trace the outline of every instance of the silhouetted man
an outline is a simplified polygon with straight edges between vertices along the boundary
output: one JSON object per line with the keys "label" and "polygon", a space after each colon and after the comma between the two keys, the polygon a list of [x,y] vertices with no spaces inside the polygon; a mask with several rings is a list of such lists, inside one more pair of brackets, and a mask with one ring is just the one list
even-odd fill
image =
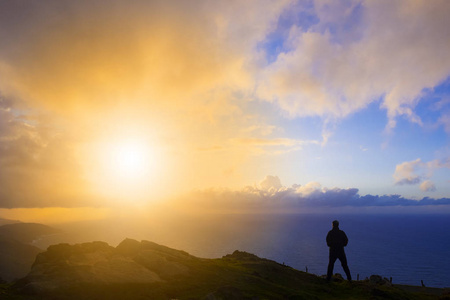
{"label": "silhouetted man", "polygon": [[351,276],[350,271],[347,264],[347,259],[345,253],[344,248],[348,243],[348,239],[344,231],[339,229],[339,222],[336,220],[332,222],[333,228],[328,233],[326,239],[327,244],[329,248],[329,261],[327,275],[327,280],[330,281],[333,273],[334,264],[338,258],[339,259],[349,281],[351,281]]}

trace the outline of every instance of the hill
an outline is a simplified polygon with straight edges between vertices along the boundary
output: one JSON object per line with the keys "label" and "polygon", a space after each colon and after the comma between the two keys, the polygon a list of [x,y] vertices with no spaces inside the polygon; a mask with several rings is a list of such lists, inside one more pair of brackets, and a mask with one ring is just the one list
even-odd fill
{"label": "hill", "polygon": [[0,278],[9,282],[26,276],[35,260],[37,254],[44,250],[32,245],[34,242],[43,237],[59,233],[59,230],[53,228],[42,224],[30,223],[19,223],[5,224],[7,225],[0,226]]}
{"label": "hill", "polygon": [[13,224],[7,224],[0,227],[0,237],[4,237],[16,240],[16,241],[27,244],[30,244],[42,237],[61,233],[61,231],[52,227],[46,225],[35,223],[15,223]]}
{"label": "hill", "polygon": [[10,238],[6,237],[0,236],[0,278],[8,282],[17,279],[21,278],[27,275],[30,270],[32,265],[35,260],[37,254],[43,251],[36,247],[22,243]]}
{"label": "hill", "polygon": [[8,224],[19,223],[21,222],[17,220],[12,220],[8,219],[0,218],[0,226]]}
{"label": "hill", "polygon": [[244,252],[236,251],[219,259],[204,259],[193,256],[183,251],[173,249],[151,242],[126,239],[115,248],[103,242],[93,242],[74,245],[62,244],[52,246],[46,251],[38,255],[30,273],[12,286],[3,285],[2,299],[190,299],[372,299],[438,299],[445,290],[439,289],[430,291],[424,289],[412,292],[389,284],[383,280],[361,281],[350,283],[342,280],[337,276],[335,282],[328,283],[321,277],[296,270],[288,266]]}

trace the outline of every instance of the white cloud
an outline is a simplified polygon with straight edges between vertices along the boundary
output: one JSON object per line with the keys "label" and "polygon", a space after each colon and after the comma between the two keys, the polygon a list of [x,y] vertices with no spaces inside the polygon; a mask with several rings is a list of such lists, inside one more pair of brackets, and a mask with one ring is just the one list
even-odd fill
{"label": "white cloud", "polygon": [[0,207],[8,208],[21,207],[46,207],[50,206],[67,207],[93,205],[97,205],[99,199],[94,199],[86,189],[86,183],[80,175],[79,166],[76,161],[74,152],[69,141],[63,139],[55,132],[40,124],[39,117],[32,117],[24,115],[17,115],[7,102],[0,99]]}
{"label": "white cloud", "polygon": [[398,116],[405,116],[412,122],[421,123],[420,118],[414,113],[414,109],[424,90],[436,86],[450,75],[450,62],[447,51],[450,47],[450,37],[447,30],[450,26],[450,1],[356,1],[349,2],[339,1],[327,2],[317,1],[315,7],[319,23],[307,31],[293,25],[290,37],[291,51],[280,54],[275,62],[265,68],[259,82],[258,93],[261,98],[276,102],[293,116],[304,116],[317,115],[332,118],[342,118],[382,98],[382,107],[386,109],[389,118],[387,129],[394,127]]}
{"label": "white cloud", "polygon": [[303,197],[308,196],[316,192],[320,192],[321,188],[321,184],[317,182],[310,182],[306,184],[298,186],[295,190],[295,194],[296,193]]}
{"label": "white cloud", "polygon": [[425,180],[427,181],[423,181],[420,185],[420,189],[423,191],[427,192],[431,192],[436,191],[436,188],[433,182],[429,180]]}
{"label": "white cloud", "polygon": [[442,168],[450,168],[450,158],[448,158],[441,160],[436,159],[428,162],[424,162],[419,158],[413,161],[404,162],[397,165],[395,171],[393,175],[396,184],[403,185],[403,184],[414,185],[421,183],[420,188],[423,191],[435,191],[436,189],[435,185],[428,179],[431,178],[435,170]]}
{"label": "white cloud", "polygon": [[365,152],[369,150],[369,149],[361,145],[359,147],[362,152]]}
{"label": "white cloud", "polygon": [[315,140],[301,140],[286,138],[276,138],[272,139],[268,138],[255,138],[241,138],[232,140],[234,146],[239,147],[243,146],[251,150],[254,154],[279,155],[291,152],[300,150],[306,145],[316,145],[320,143]]}
{"label": "white cloud", "polygon": [[396,166],[395,172],[393,176],[396,184],[417,184],[421,182],[424,175],[423,174],[419,175],[416,173],[423,173],[423,169],[427,165],[420,160],[422,159],[417,159],[409,162],[404,162]]}
{"label": "white cloud", "polygon": [[[202,0],[184,1],[126,1],[120,0],[109,3],[87,1],[43,0],[38,4],[28,0],[21,4],[9,1],[0,1],[0,38],[3,42],[0,51],[0,89],[4,94],[22,99],[34,106],[51,109],[73,115],[78,108],[85,115],[94,109],[96,113],[107,105],[115,105],[125,99],[130,104],[153,107],[174,105],[179,109],[190,109],[195,101],[205,105],[211,97],[210,93],[226,89],[245,91],[253,89],[250,74],[253,69],[254,49],[276,22],[281,12],[289,1],[206,1]],[[217,106],[216,110],[219,114],[223,106]]]}
{"label": "white cloud", "polygon": [[261,189],[267,191],[278,191],[282,186],[281,182],[278,176],[272,176],[268,175],[265,179],[261,181],[259,185],[260,185]]}

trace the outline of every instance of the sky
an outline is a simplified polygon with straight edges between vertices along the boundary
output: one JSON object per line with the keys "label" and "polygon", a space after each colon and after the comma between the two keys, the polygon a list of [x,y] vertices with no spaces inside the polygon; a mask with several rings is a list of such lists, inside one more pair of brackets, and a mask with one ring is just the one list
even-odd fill
{"label": "sky", "polygon": [[330,211],[339,208],[355,212],[374,211],[450,212],[450,18],[450,1],[420,1],[295,1],[287,0],[211,1],[205,0],[181,1],[0,0],[0,217],[30,220],[72,220],[104,217],[112,210],[143,206],[168,210],[254,212]]}

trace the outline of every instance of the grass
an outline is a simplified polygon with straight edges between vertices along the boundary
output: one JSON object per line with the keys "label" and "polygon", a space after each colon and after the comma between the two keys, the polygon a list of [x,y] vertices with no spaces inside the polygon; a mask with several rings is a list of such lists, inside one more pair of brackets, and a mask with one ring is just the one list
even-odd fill
{"label": "grass", "polygon": [[18,293],[13,284],[0,284],[0,299],[11,300],[33,299],[63,300],[82,299],[86,300],[115,299],[125,300],[154,299],[177,299],[181,300],[204,299],[223,299],[306,299],[348,299],[384,299],[401,300],[406,299],[415,300],[450,299],[450,296],[443,295],[445,289],[434,289],[417,287],[376,285],[367,281],[355,281],[351,283],[342,280],[333,282],[327,282],[323,278],[310,274],[243,252],[239,252],[220,259],[202,259],[198,258],[187,260],[182,263],[189,268],[189,273],[165,278],[165,282],[148,284],[126,283],[104,285],[100,284],[80,284],[56,290],[49,293],[37,295],[28,295]]}

